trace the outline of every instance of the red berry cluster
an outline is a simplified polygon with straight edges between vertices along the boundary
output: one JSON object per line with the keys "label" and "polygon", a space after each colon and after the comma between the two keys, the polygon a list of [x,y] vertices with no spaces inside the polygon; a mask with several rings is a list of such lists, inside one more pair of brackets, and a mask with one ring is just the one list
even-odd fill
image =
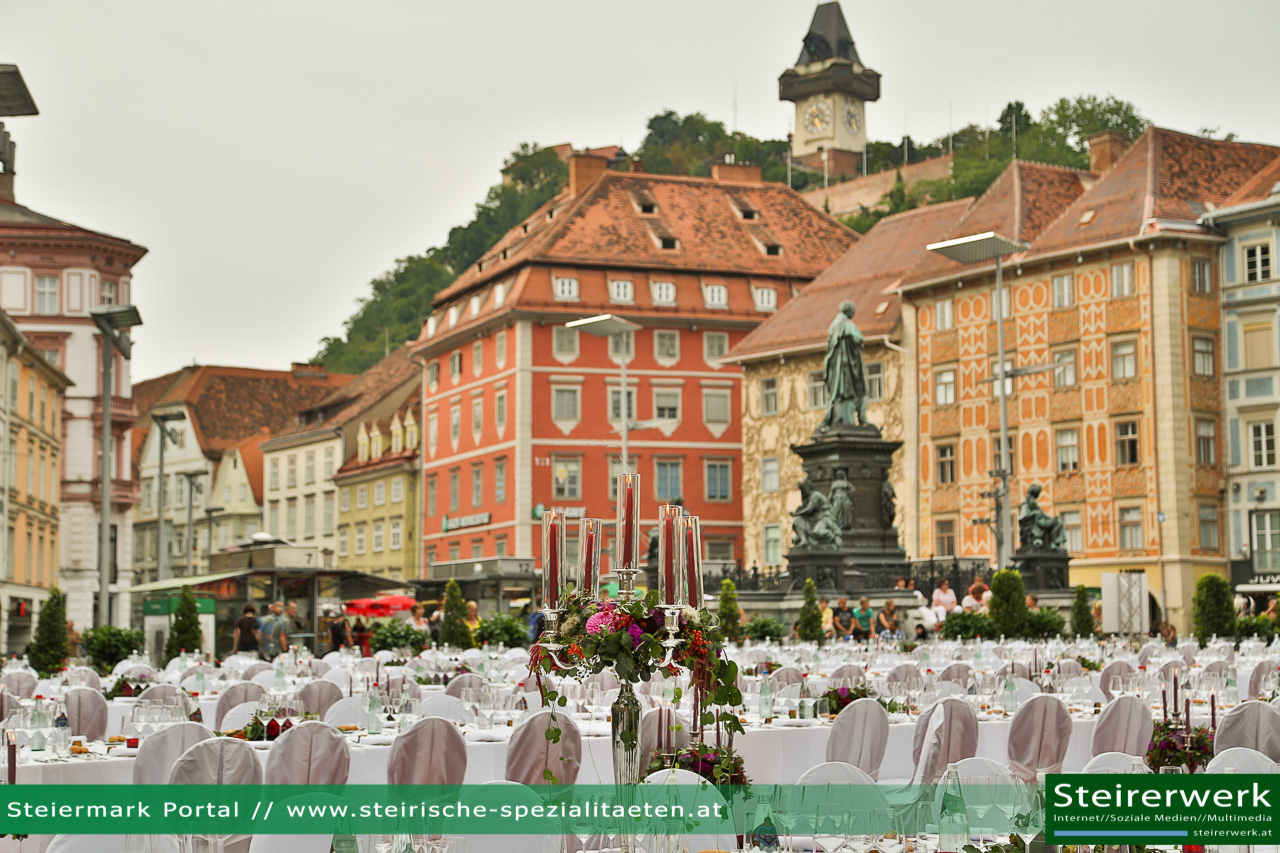
{"label": "red berry cluster", "polygon": [[685,656],[688,659],[702,659],[706,654],[709,647],[701,631],[697,629],[693,629],[688,632],[686,637]]}

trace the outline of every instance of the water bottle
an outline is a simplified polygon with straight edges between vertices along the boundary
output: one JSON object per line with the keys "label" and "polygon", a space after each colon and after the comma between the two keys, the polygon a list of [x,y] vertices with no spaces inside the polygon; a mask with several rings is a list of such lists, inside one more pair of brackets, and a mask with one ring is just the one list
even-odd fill
{"label": "water bottle", "polygon": [[770,797],[766,796],[759,796],[753,828],[744,845],[745,849],[753,851],[758,850],[764,853],[775,853],[779,848],[777,830],[773,820]]}
{"label": "water bottle", "polygon": [[807,674],[803,674],[799,694],[797,717],[800,719],[808,719],[814,717],[813,708],[813,695],[809,685]]}
{"label": "water bottle", "polygon": [[370,735],[382,734],[383,729],[383,722],[382,717],[383,705],[377,683],[374,684],[369,694],[369,702],[367,718],[367,730]]}
{"label": "water bottle", "polygon": [[283,667],[276,667],[274,675],[274,690],[278,692],[285,692],[287,689],[287,682],[285,673]]}
{"label": "water bottle", "polygon": [[1221,702],[1225,705],[1229,704],[1233,706],[1239,704],[1239,692],[1235,666],[1229,666],[1227,672],[1227,679]]}
{"label": "water bottle", "polygon": [[773,692],[770,678],[767,667],[763,671],[759,694],[759,714],[762,720],[766,720],[770,718],[774,715],[773,706]]}
{"label": "water bottle", "polygon": [[1017,690],[1011,668],[1006,677],[1002,697],[1002,709],[1006,715],[1011,715],[1016,711],[1018,703],[1017,694]]}
{"label": "water bottle", "polygon": [[198,694],[204,694],[207,690],[207,676],[204,670],[200,668],[195,675],[195,689]]}
{"label": "water bottle", "polygon": [[66,712],[64,703],[55,703],[56,712],[54,723],[55,727],[60,728],[69,728],[69,719]]}
{"label": "water bottle", "polygon": [[969,842],[969,828],[966,808],[963,797],[957,763],[949,763],[945,775],[945,784],[939,819],[939,853],[961,853]]}
{"label": "water bottle", "polygon": [[921,657],[920,659],[922,668],[928,670],[930,667],[931,656],[926,644],[921,649]]}

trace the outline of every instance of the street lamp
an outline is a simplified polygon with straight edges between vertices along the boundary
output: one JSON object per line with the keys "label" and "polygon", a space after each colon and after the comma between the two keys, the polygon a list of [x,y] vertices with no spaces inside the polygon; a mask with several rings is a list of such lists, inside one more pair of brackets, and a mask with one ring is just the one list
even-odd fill
{"label": "street lamp", "polygon": [[[208,542],[206,554],[207,559],[211,557],[214,539],[214,518],[216,514],[224,512],[224,508],[217,506],[206,506]],[[213,495],[209,496],[212,500]]]}
{"label": "street lamp", "polygon": [[184,537],[185,565],[188,577],[195,574],[199,567],[193,564],[197,562],[198,552],[197,538],[193,526],[193,513],[195,496],[202,493],[202,486],[199,480],[205,475],[205,471],[195,471],[193,472],[179,472],[187,481],[187,522]]}
{"label": "street lamp", "polygon": [[152,414],[152,421],[158,424],[160,432],[157,483],[157,517],[158,521],[157,542],[157,577],[162,580],[172,578],[172,568],[168,558],[167,530],[164,517],[167,498],[166,480],[164,470],[165,449],[167,440],[173,442],[177,446],[180,435],[166,424],[171,422],[185,420],[185,413]]}
{"label": "street lamp", "polygon": [[126,361],[131,358],[131,342],[128,330],[142,324],[138,310],[133,305],[104,305],[90,310],[90,314],[102,337],[101,387],[100,490],[99,572],[99,593],[97,623],[100,627],[110,624],[110,610],[109,589],[112,560],[110,529],[112,473],[111,468],[111,430],[113,350],[118,350]]}
{"label": "street lamp", "polygon": [[[643,326],[612,314],[603,314],[566,323],[566,327],[580,330],[597,337],[608,337],[635,332]],[[627,363],[629,359],[629,348],[624,345],[620,361],[621,391],[620,418],[621,422],[621,473],[630,473],[630,460],[628,452],[629,420],[630,416],[628,403],[627,370]]]}
{"label": "street lamp", "polygon": [[1028,249],[1028,244],[1003,237],[992,231],[926,245],[927,250],[936,252],[964,265],[995,259],[996,279],[996,292],[993,301],[993,312],[997,330],[997,365],[992,379],[998,383],[1000,435],[1000,446],[996,470],[990,473],[1000,478],[1001,484],[996,502],[999,513],[996,529],[997,537],[997,570],[1005,568],[1009,565],[1009,554],[1012,537],[1010,514],[1007,510],[1010,487],[1008,417],[1006,379],[1018,375],[1017,371],[1005,369],[1002,262],[1003,256]]}

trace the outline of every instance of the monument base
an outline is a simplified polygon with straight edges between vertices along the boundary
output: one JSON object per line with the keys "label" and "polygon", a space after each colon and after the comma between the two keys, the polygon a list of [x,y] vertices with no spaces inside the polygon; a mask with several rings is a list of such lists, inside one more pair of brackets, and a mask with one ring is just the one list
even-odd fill
{"label": "monument base", "polygon": [[1024,587],[1029,591],[1047,591],[1068,589],[1069,585],[1069,571],[1070,555],[1064,552],[1054,551],[1022,551],[1014,554],[1013,558],[1015,567],[1023,577]]}

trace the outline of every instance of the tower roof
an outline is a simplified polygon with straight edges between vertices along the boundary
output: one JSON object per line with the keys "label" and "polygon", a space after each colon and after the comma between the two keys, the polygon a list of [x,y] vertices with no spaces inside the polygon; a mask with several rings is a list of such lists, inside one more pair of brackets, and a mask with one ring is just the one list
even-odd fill
{"label": "tower roof", "polygon": [[808,32],[804,37],[802,50],[795,65],[805,65],[834,58],[842,58],[856,64],[861,64],[852,38],[839,3],[835,2],[822,3],[817,7]]}

